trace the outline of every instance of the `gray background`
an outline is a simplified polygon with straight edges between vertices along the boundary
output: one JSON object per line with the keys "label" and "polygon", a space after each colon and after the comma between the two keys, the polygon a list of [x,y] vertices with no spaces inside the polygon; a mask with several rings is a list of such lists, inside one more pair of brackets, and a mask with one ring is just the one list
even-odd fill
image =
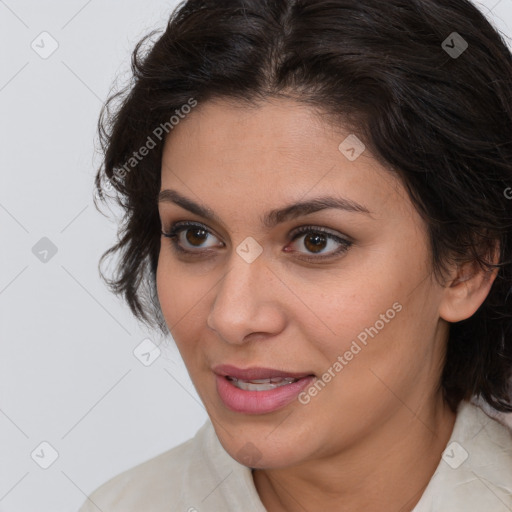
{"label": "gray background", "polygon": [[[152,351],[147,367],[133,352],[148,337],[155,346],[164,341],[137,324],[124,304],[110,294],[98,276],[97,263],[102,253],[116,240],[116,223],[97,213],[92,202],[93,178],[98,163],[96,125],[99,111],[115,78],[125,79],[129,70],[129,56],[136,42],[151,29],[163,27],[177,2],[169,0],[134,1],[64,0],[42,1],[0,0],[0,226],[2,237],[0,277],[0,335],[2,354],[0,363],[0,512],[65,512],[77,510],[89,492],[113,476],[190,438],[207,418],[172,341],[160,354]],[[512,0],[488,0],[478,4],[500,30],[512,37]],[[49,247],[45,237],[57,248],[56,254],[43,252]],[[56,51],[47,57],[52,45],[59,44]]]}

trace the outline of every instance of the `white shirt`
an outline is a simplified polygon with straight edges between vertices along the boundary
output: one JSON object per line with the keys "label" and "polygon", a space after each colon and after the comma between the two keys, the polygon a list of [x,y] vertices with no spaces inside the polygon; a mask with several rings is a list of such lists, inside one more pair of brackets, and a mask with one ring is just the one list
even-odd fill
{"label": "white shirt", "polygon": [[[266,512],[254,485],[251,469],[237,462],[224,450],[217,437],[209,418],[193,438],[152,459],[116,476],[98,488],[86,501],[78,512]],[[413,512],[512,512],[512,429],[486,414],[481,408],[464,400],[459,406],[452,434],[435,472]]]}

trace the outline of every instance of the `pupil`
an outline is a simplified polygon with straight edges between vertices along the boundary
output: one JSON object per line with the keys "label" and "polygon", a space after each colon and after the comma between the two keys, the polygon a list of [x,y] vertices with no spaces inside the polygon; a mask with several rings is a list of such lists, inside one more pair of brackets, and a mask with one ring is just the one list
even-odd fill
{"label": "pupil", "polygon": [[[312,252],[320,252],[325,246],[326,239],[325,235],[317,234],[311,234],[306,236],[305,240],[305,244],[308,249]],[[313,247],[309,247],[311,241]]]}

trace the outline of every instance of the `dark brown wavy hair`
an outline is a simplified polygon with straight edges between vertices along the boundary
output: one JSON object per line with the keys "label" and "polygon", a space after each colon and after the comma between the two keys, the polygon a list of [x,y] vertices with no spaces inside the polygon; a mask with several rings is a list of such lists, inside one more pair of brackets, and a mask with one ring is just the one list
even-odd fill
{"label": "dark brown wavy hair", "polygon": [[[503,37],[471,2],[462,0],[191,0],[182,3],[171,15],[163,34],[153,31],[138,43],[132,55],[132,78],[123,89],[111,93],[98,123],[103,160],[95,179],[96,201],[114,199],[123,211],[117,243],[102,255],[99,266],[101,276],[112,291],[125,299],[137,319],[168,334],[156,292],[156,271],[162,235],[156,197],[160,191],[162,147],[168,132],[172,137],[172,116],[182,116],[191,100],[201,104],[213,98],[230,99],[250,105],[271,97],[289,97],[318,109],[334,122],[342,123],[360,138],[383,165],[398,176],[428,227],[433,272],[441,281],[448,264],[475,261],[484,269],[500,268],[486,301],[470,319],[451,324],[444,369],[439,387],[454,412],[461,400],[477,395],[500,412],[512,412],[512,55]],[[100,268],[106,257],[119,256],[113,275],[107,278]],[[489,255],[499,241],[499,264],[493,265]]]}

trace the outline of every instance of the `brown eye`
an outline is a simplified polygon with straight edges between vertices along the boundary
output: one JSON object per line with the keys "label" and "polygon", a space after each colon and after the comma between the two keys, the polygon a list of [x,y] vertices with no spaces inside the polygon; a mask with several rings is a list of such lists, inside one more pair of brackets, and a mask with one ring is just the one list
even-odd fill
{"label": "brown eye", "polygon": [[201,228],[195,228],[191,229],[187,229],[185,232],[186,236],[185,237],[190,244],[194,246],[200,246],[206,240],[208,236],[208,232]]}
{"label": "brown eye", "polygon": [[[321,227],[305,226],[296,230],[293,236],[293,242],[298,246],[302,245],[305,251],[299,250],[294,251],[305,256],[305,259],[313,261],[319,261],[322,259],[333,257],[347,251],[351,247],[352,242],[342,237],[328,231]],[[308,255],[318,255],[309,258]],[[298,242],[302,239],[302,243]]]}
{"label": "brown eye", "polygon": [[307,234],[304,239],[304,246],[311,252],[316,253],[322,251],[326,247],[328,240],[326,236],[322,234]]}
{"label": "brown eye", "polygon": [[[218,239],[207,229],[204,226],[190,223],[185,223],[181,224],[176,224],[171,227],[168,232],[162,231],[162,235],[171,239],[174,247],[182,253],[193,253],[200,254],[201,252],[205,252],[209,249],[218,246],[223,246],[223,242],[218,242]],[[212,242],[208,245],[203,245],[210,240]]]}

